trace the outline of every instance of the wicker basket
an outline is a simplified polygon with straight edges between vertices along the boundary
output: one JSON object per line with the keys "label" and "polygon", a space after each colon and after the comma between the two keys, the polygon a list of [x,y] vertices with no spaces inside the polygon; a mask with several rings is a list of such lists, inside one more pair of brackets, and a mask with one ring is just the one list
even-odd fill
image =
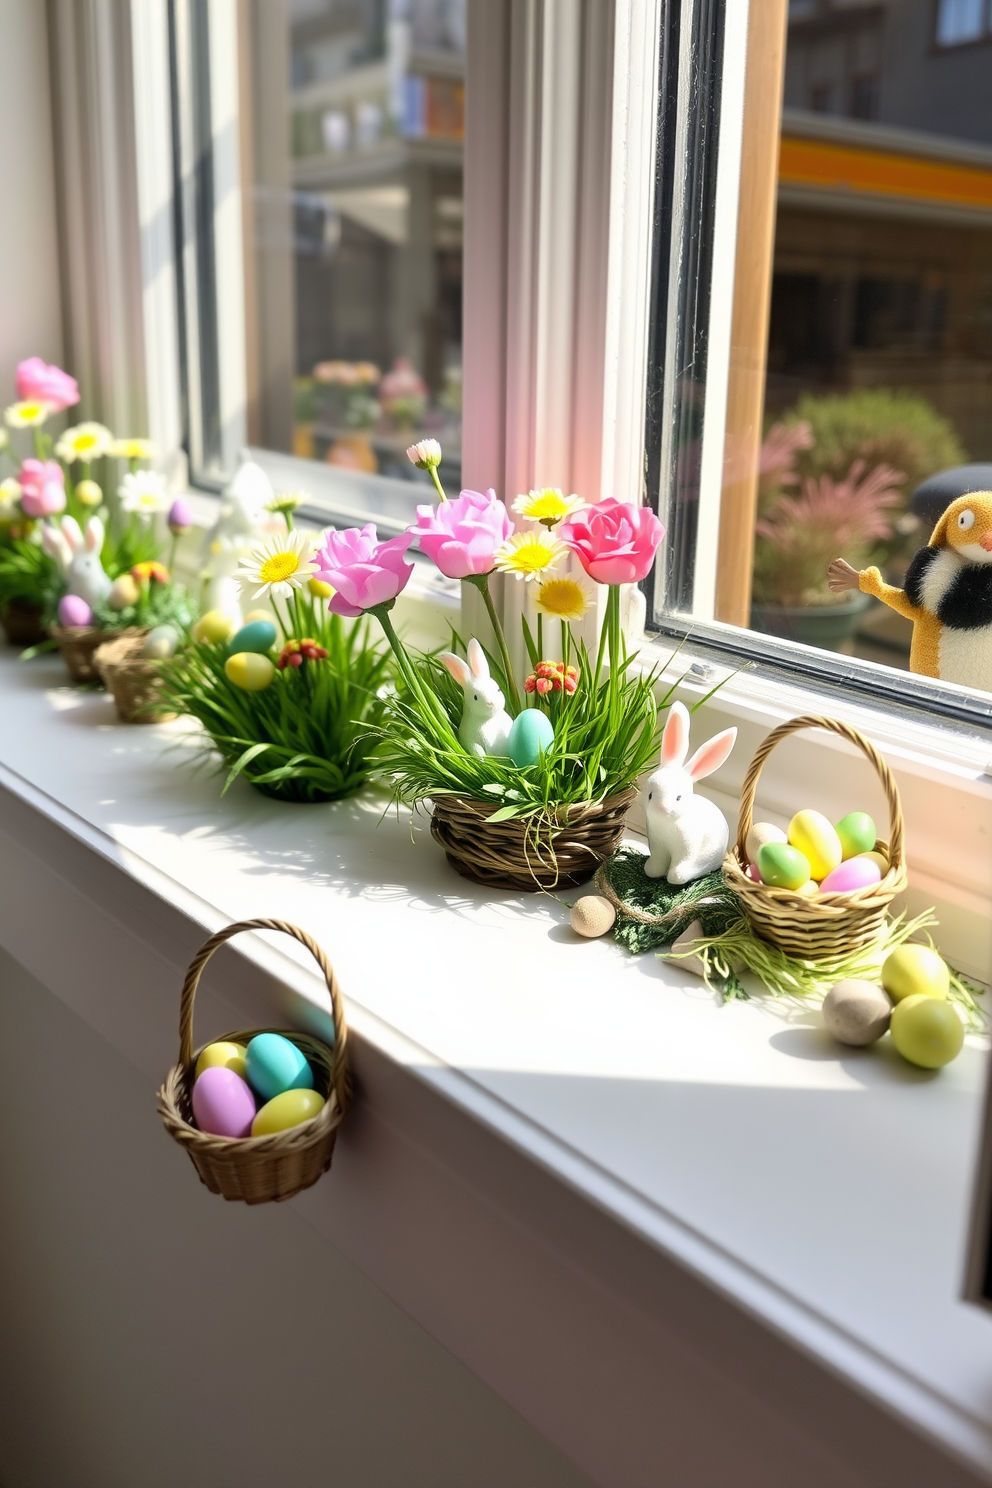
{"label": "wicker basket", "polygon": [[555,823],[516,819],[491,823],[489,819],[500,806],[462,797],[439,797],[434,801],[431,828],[433,838],[444,848],[449,864],[462,876],[488,887],[530,892],[571,887],[586,882],[617,848],[624,833],[627,810],[637,795],[636,790],[628,789],[596,802],[578,803],[559,809]]}
{"label": "wicker basket", "polygon": [[[346,1060],[347,1033],[340,992],[333,969],[319,945],[301,929],[280,920],[257,919],[234,923],[209,938],[192,961],[183,984],[180,1020],[180,1056],[158,1093],[158,1108],[169,1135],[186,1148],[203,1183],[214,1193],[251,1204],[286,1200],[315,1183],[331,1163],[338,1128],[351,1099]],[[260,1032],[277,1032],[296,1045],[312,1065],[316,1089],[327,1098],[319,1114],[298,1126],[270,1136],[235,1139],[204,1133],[193,1125],[191,1099],[197,1051],[192,1048],[192,1020],[195,995],[202,970],[214,951],[237,933],[253,930],[273,930],[291,935],[311,952],[324,974],[331,1003],[334,1028],[333,1050],[311,1035],[291,1030],[263,1029],[225,1033],[219,1039],[246,1043]]]}
{"label": "wicker basket", "polygon": [[[903,853],[904,822],[898,789],[886,762],[871,743],[853,727],[833,718],[811,715],[792,719],[771,732],[756,752],[746,775],[741,799],[737,842],[724,858],[724,877],[737,894],[754,932],[792,956],[814,960],[845,953],[872,944],[883,932],[886,915],[893,897],[905,888],[907,880]],[[888,858],[889,868],[880,882],[858,890],[805,897],[794,891],[754,882],[747,874],[746,840],[753,823],[753,808],[758,779],[767,756],[781,740],[805,728],[819,728],[836,733],[858,747],[875,767],[885,793],[890,817],[890,843],[880,839],[876,848]]]}
{"label": "wicker basket", "polygon": [[0,612],[0,621],[9,644],[24,647],[36,645],[44,640],[47,632],[43,623],[41,607],[22,600],[11,600]]}
{"label": "wicker basket", "polygon": [[88,684],[101,682],[94,662],[95,652],[104,644],[126,635],[145,635],[144,631],[132,630],[106,631],[94,626],[79,627],[75,626],[65,627],[53,625],[49,633],[56,642],[68,669],[71,681],[75,684]]}
{"label": "wicker basket", "polygon": [[159,703],[161,693],[160,662],[143,658],[144,633],[129,632],[101,645],[93,656],[95,668],[113,697],[118,715],[123,722],[148,724],[170,720],[178,716],[176,712],[162,708]]}

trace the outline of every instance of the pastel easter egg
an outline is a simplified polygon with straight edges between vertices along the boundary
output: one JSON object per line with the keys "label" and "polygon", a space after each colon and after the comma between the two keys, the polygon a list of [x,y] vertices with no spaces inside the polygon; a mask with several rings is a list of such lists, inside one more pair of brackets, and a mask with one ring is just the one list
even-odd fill
{"label": "pastel easter egg", "polygon": [[526,768],[537,763],[542,753],[550,748],[554,739],[554,728],[549,717],[538,708],[528,708],[519,713],[512,723],[508,738],[507,751],[512,762],[519,768]]}
{"label": "pastel easter egg", "polygon": [[265,690],[271,683],[275,675],[275,668],[269,657],[253,652],[240,652],[228,657],[225,663],[225,673],[232,683],[243,690],[252,692]]}
{"label": "pastel easter egg", "polygon": [[754,882],[762,882],[761,874],[756,861],[750,861],[746,870],[746,876]]}
{"label": "pastel easter egg", "polygon": [[898,1002],[908,997],[919,994],[942,1000],[947,998],[949,990],[949,976],[946,964],[935,950],[925,945],[910,943],[895,948],[884,961],[881,974],[882,984],[894,1001]]}
{"label": "pastel easter egg", "polygon": [[59,624],[64,627],[85,627],[91,625],[93,621],[93,612],[88,603],[77,595],[67,594],[61,598],[58,605],[57,614]]}
{"label": "pastel easter egg", "polygon": [[268,619],[257,619],[241,627],[230,641],[230,653],[251,653],[264,654],[271,650],[275,643],[277,634],[275,625]]}
{"label": "pastel easter egg", "polygon": [[885,991],[874,983],[860,979],[845,979],[833,985],[824,997],[822,1011],[824,1024],[830,1034],[841,1043],[853,1046],[864,1046],[879,1040],[889,1028],[892,1005]]}
{"label": "pastel easter egg", "polygon": [[205,1069],[196,1080],[192,1094],[192,1104],[195,1121],[200,1130],[218,1136],[240,1138],[250,1135],[256,1111],[256,1101],[248,1085],[236,1072],[222,1066],[213,1066]]}
{"label": "pastel easter egg", "polygon": [[205,1047],[198,1056],[195,1069],[197,1079],[207,1068],[222,1067],[230,1069],[242,1079],[246,1079],[245,1055],[247,1046],[233,1041],[217,1041]]}
{"label": "pastel easter egg", "polygon": [[821,886],[817,884],[815,880],[810,878],[795,891],[804,897],[810,898],[815,897],[820,893]]}
{"label": "pastel easter egg", "polygon": [[295,1044],[277,1033],[263,1033],[255,1036],[248,1044],[245,1057],[247,1078],[252,1088],[264,1102],[290,1090],[312,1090],[314,1082],[312,1069],[305,1057]]}
{"label": "pastel easter egg", "polygon": [[142,649],[143,658],[158,660],[170,658],[175,654],[179,643],[179,633],[172,625],[163,624],[153,628],[146,637]]}
{"label": "pastel easter egg", "polygon": [[275,625],[275,618],[271,611],[264,608],[257,608],[248,612],[245,616],[245,624],[262,621]]}
{"label": "pastel easter egg", "polygon": [[586,938],[596,938],[608,932],[614,925],[616,918],[616,911],[612,903],[601,895],[585,895],[576,900],[570,911],[570,925],[575,932]]}
{"label": "pastel easter egg", "polygon": [[232,618],[226,613],[217,609],[204,613],[193,627],[192,634],[195,641],[216,644],[223,643],[229,639],[235,628]]}
{"label": "pastel easter egg", "polygon": [[889,869],[889,864],[887,859],[884,854],[876,850],[858,855],[876,863],[879,868],[881,876],[884,877]]}
{"label": "pastel easter egg", "polygon": [[325,1105],[325,1098],[313,1089],[290,1089],[274,1097],[261,1107],[254,1119],[251,1129],[251,1136],[271,1135],[297,1126],[315,1117]]}
{"label": "pastel easter egg", "polygon": [[921,993],[909,996],[897,1003],[891,1015],[890,1028],[893,1042],[898,1052],[911,1063],[924,1068],[939,1068],[953,1060],[960,1053],[964,1040],[964,1029],[960,1018],[953,1004]]}
{"label": "pastel easter egg", "polygon": [[795,890],[800,889],[810,878],[810,864],[798,849],[788,844],[771,842],[763,845],[759,850],[757,862],[762,881],[770,885]]}
{"label": "pastel easter egg", "polygon": [[836,831],[841,843],[843,858],[846,859],[872,851],[875,846],[877,831],[873,818],[865,812],[850,812],[836,824]]}
{"label": "pastel easter egg", "polygon": [[746,839],[746,849],[748,860],[755,863],[760,847],[766,843],[787,843],[787,834],[782,829],[768,822],[758,822],[752,824]]}
{"label": "pastel easter egg", "polygon": [[135,606],[139,601],[141,592],[138,583],[130,573],[125,573],[116,578],[113,582],[106,599],[107,605],[115,611],[120,611]]}
{"label": "pastel easter egg", "polygon": [[802,853],[809,863],[812,877],[820,882],[842,862],[842,849],[839,837],[834,827],[823,814],[814,810],[806,809],[796,813],[789,824],[788,839],[790,845]]}
{"label": "pastel easter egg", "polygon": [[823,879],[820,884],[821,893],[850,892],[878,883],[882,876],[877,864],[865,857],[855,857],[843,862]]}

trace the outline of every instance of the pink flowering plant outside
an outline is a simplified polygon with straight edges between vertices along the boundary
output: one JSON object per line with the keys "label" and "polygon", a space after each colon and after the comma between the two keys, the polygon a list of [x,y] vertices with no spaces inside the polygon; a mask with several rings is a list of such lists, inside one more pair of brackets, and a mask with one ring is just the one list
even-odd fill
{"label": "pink flowering plant outside", "polygon": [[[550,823],[569,804],[601,800],[629,788],[657,755],[659,710],[670,697],[656,698],[657,674],[635,666],[620,625],[620,584],[640,582],[650,570],[665,531],[653,512],[630,503],[609,499],[590,506],[557,490],[533,491],[514,502],[514,511],[534,524],[515,532],[513,517],[494,491],[464,491],[449,501],[437,476],[442,452],[436,441],[426,440],[408,450],[410,460],[429,473],[438,495],[437,505],[422,505],[407,533],[379,542],[374,526],[327,533],[315,556],[318,578],[335,589],[328,608],[344,616],[372,615],[380,623],[395,657],[399,684],[388,704],[379,751],[379,771],[398,799],[412,805],[447,794],[496,806],[491,822],[519,817]],[[527,709],[542,712],[551,726],[540,725],[545,744],[532,761],[515,765],[504,738],[489,749],[465,734],[463,713],[473,692],[463,690],[471,650],[455,635],[447,658],[413,652],[399,638],[390,613],[415,568],[409,552],[415,544],[442,574],[479,590],[492,627],[492,646],[484,652],[489,677],[504,699],[508,725]],[[522,617],[522,638],[528,661],[526,674],[517,676],[489,585],[495,574],[533,587],[535,624]],[[594,600],[596,585],[607,587],[605,618],[594,657],[572,631]],[[581,579],[565,570],[568,558],[576,558]]]}

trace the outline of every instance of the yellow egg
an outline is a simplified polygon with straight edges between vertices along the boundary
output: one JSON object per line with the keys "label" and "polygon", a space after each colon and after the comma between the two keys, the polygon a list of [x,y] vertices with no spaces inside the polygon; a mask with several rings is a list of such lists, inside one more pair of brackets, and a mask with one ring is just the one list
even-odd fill
{"label": "yellow egg", "polygon": [[842,862],[842,846],[836,830],[826,817],[817,811],[806,809],[799,812],[793,817],[788,830],[788,842],[805,856],[809,863],[812,877],[818,881],[822,879]]}
{"label": "yellow egg", "polygon": [[335,591],[330,584],[315,577],[311,577],[308,581],[308,587],[311,594],[315,597],[325,599],[332,597]]}
{"label": "yellow egg", "polygon": [[277,625],[276,618],[271,611],[263,608],[258,608],[250,611],[245,617],[244,624],[247,625],[258,621],[266,622],[273,625]]}
{"label": "yellow egg", "polygon": [[229,680],[243,690],[252,692],[265,690],[271,683],[275,675],[275,668],[269,657],[253,652],[239,652],[228,658],[225,664],[225,672]]}
{"label": "yellow egg", "polygon": [[807,882],[800,886],[796,892],[805,897],[813,897],[819,894],[819,886],[814,879],[810,878]]}
{"label": "yellow egg", "polygon": [[947,966],[937,952],[925,945],[910,943],[898,947],[890,953],[883,964],[881,978],[883,986],[896,1003],[918,993],[935,999],[944,1000],[949,996],[949,975]]}
{"label": "yellow egg", "polygon": [[276,1096],[259,1109],[252,1124],[251,1135],[256,1136],[269,1135],[295,1127],[315,1117],[325,1104],[325,1098],[313,1089],[289,1089]]}
{"label": "yellow egg", "polygon": [[231,1070],[241,1078],[246,1080],[246,1071],[245,1058],[246,1046],[234,1041],[218,1041],[205,1047],[198,1057],[195,1068],[195,1077],[198,1078],[205,1068],[223,1067]]}
{"label": "yellow egg", "polygon": [[880,852],[873,850],[856,856],[863,857],[873,862],[877,865],[882,876],[884,878],[889,868],[889,863],[885,856]]}
{"label": "yellow egg", "polygon": [[235,626],[231,617],[224,612],[216,609],[207,612],[194,625],[192,633],[195,641],[218,644],[229,639],[234,632]]}
{"label": "yellow egg", "polygon": [[952,1061],[961,1051],[964,1041],[964,1029],[960,1018],[953,1004],[922,994],[914,994],[897,1003],[891,1014],[890,1029],[893,1042],[898,1052],[911,1063],[924,1068],[936,1069]]}

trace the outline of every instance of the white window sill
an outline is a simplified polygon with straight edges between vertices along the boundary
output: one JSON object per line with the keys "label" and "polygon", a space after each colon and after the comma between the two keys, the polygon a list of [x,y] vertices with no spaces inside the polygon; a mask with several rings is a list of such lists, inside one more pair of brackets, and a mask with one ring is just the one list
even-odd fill
{"label": "white window sill", "polygon": [[[936,1081],[866,1050],[838,1055],[820,1042],[816,1015],[751,1003],[720,1006],[692,979],[649,956],[630,959],[608,942],[576,943],[554,898],[492,896],[453,875],[425,827],[369,798],[325,807],[281,807],[240,784],[221,802],[217,778],[184,767],[181,723],[146,729],[117,725],[107,696],[66,689],[57,657],[23,665],[5,657],[1,662],[0,811],[3,944],[153,1082],[174,1057],[181,969],[203,934],[232,919],[261,914],[297,921],[326,945],[345,989],[362,1096],[330,1178],[294,1203],[429,1329],[590,1472],[603,1457],[630,1468],[602,1481],[630,1482],[654,1429],[652,1412],[628,1414],[620,1399],[664,1398],[676,1371],[701,1422],[727,1389],[750,1398],[755,1440],[791,1430],[813,1455],[839,1440],[851,1463],[895,1431],[909,1455],[924,1451],[913,1433],[992,1475],[992,1413],[988,1388],[992,1319],[958,1300],[986,1056],[976,1040]],[[252,943],[238,946],[240,972],[198,1008],[197,1036],[285,1017],[320,1025],[321,986],[301,951]],[[456,1187],[443,1217],[406,1188],[420,1161]],[[754,1332],[745,1378],[730,1361],[740,1328]],[[798,1401],[789,1394],[811,1362],[818,1384]],[[396,1139],[407,1156],[382,1157],[381,1144]],[[252,963],[275,977],[259,986]]]}

